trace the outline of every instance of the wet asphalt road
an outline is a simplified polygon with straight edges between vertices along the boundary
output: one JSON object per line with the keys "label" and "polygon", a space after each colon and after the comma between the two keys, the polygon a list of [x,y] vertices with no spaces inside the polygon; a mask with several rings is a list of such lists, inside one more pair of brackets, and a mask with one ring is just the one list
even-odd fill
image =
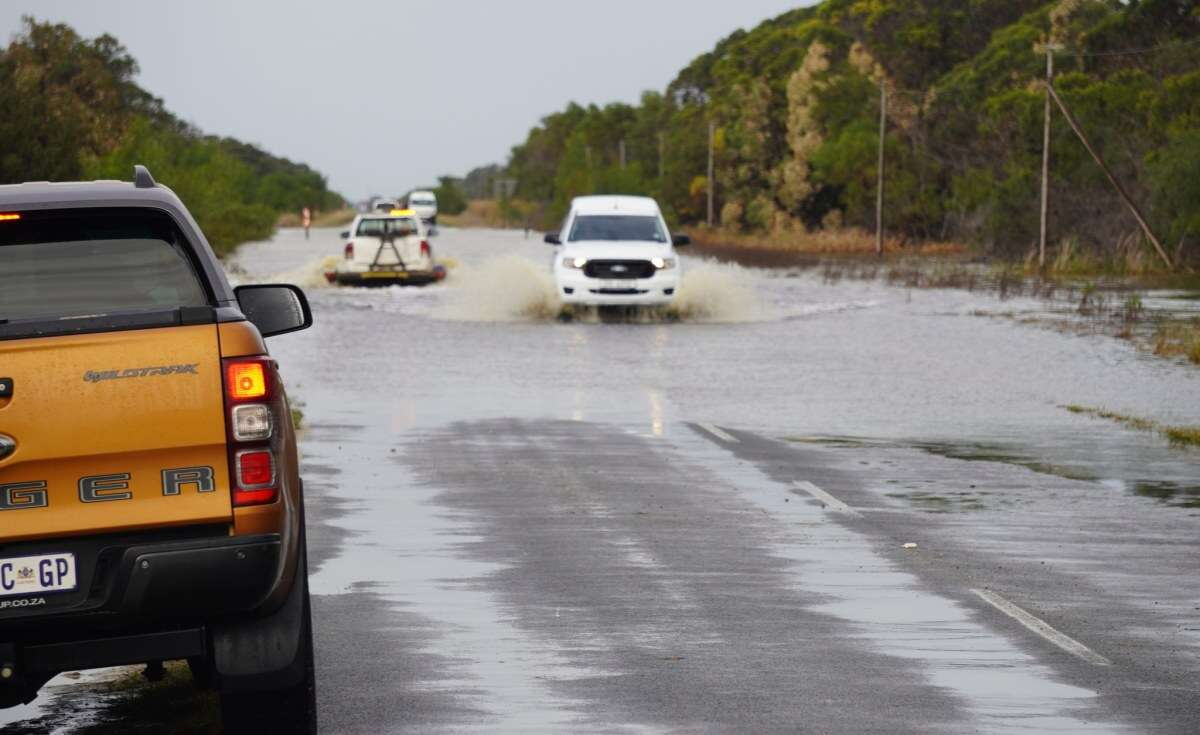
{"label": "wet asphalt road", "polygon": [[272,341],[291,395],[305,405],[304,454],[322,729],[331,733],[451,732],[1196,733],[1200,716],[1200,455],[1146,435],[1068,414],[1059,404],[1103,405],[1171,423],[1200,423],[1200,382],[1193,368],[1148,357],[1111,338],[1067,336],[1008,318],[1037,313],[1044,305],[955,292],[909,292],[876,283],[832,283],[809,274],[747,272],[692,263],[692,309],[680,323],[557,323],[540,275],[549,251],[516,233],[444,232],[434,247],[459,262],[449,283],[429,289],[362,292],[318,288],[319,258],[339,250],[334,234],[318,232],[310,243],[285,230],[274,242],[246,247],[235,265],[242,279],[294,281],[310,287],[318,325],[311,331]]}
{"label": "wet asphalt road", "polygon": [[[845,466],[844,450],[814,449],[730,429],[723,440],[694,425],[669,442],[585,422],[496,419],[457,423],[401,444],[392,461],[437,518],[434,541],[404,518],[412,497],[389,503],[385,490],[364,500],[387,527],[365,540],[372,558],[396,560],[380,585],[358,584],[317,600],[322,714],[331,732],[378,732],[382,721],[395,730],[849,732],[1195,732],[1200,695],[1195,680],[1195,565],[1200,544],[1177,515],[1163,515],[1155,527],[1098,542],[1093,535],[1121,522],[1117,515],[1069,526],[1069,515],[1011,517],[992,537],[887,502]],[[1101,665],[1067,653],[982,601],[973,589],[995,590],[1109,660]],[[793,484],[799,478],[815,481],[858,515],[821,503]],[[1105,590],[1103,581],[1130,577],[1139,582]],[[1023,469],[1012,469],[1010,483],[1030,482]],[[880,460],[903,473],[903,458]],[[943,471],[970,471],[946,459]],[[371,649],[369,661],[346,652]],[[911,458],[927,470],[929,458]]]}

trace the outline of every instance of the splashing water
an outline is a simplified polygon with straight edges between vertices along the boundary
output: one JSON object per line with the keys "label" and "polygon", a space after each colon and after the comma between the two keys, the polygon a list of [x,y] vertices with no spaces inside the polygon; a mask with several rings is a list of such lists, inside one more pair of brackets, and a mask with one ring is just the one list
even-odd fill
{"label": "splashing water", "polygon": [[264,280],[264,282],[275,283],[288,283],[307,289],[315,289],[328,288],[330,284],[324,275],[326,271],[333,270],[341,259],[337,255],[333,255],[312,260],[299,267],[292,270],[276,274]]}
{"label": "splashing water", "polygon": [[700,323],[735,323],[767,320],[773,317],[761,300],[754,286],[752,274],[739,266],[709,262],[694,263],[686,268],[675,303],[665,307],[619,307],[612,309],[563,305],[558,297],[554,278],[545,267],[519,256],[505,256],[488,261],[477,267],[463,267],[447,281],[454,287],[453,295],[434,313],[435,317],[449,320],[495,322],[565,320],[588,322],[656,323],[682,321]]}
{"label": "splashing water", "polygon": [[452,272],[447,282],[454,288],[454,293],[433,313],[436,318],[459,321],[503,322],[552,319],[557,317],[562,309],[553,278],[546,268],[527,259],[516,256],[504,256],[487,261],[478,266],[464,266]]}
{"label": "splashing water", "polygon": [[761,299],[754,283],[754,276],[744,268],[731,264],[704,261],[688,264],[684,272],[677,297],[667,310],[668,316],[683,321],[706,323],[732,323],[766,321],[775,316]]}

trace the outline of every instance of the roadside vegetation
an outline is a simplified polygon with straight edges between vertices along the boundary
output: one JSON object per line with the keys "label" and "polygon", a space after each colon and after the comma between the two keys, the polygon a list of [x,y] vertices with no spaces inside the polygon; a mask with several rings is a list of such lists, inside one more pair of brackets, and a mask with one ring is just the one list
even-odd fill
{"label": "roadside vegetation", "polygon": [[1200,365],[1200,318],[1194,318],[1189,320],[1163,323],[1157,327],[1154,339],[1154,352],[1160,356],[1173,357],[1184,357],[1196,365]]}
{"label": "roadside vegetation", "polygon": [[[455,213],[439,212],[439,223],[451,227],[474,228],[494,228],[498,229],[511,228],[536,227],[538,207],[533,203],[521,200],[506,200],[502,201],[483,199],[469,201],[462,211]],[[441,206],[439,198],[439,210]]]}
{"label": "roadside vegetation", "polygon": [[[885,222],[890,251],[919,252],[922,243],[956,243],[982,254],[1022,264],[1037,241],[1047,41],[1058,45],[1056,87],[1178,263],[1200,264],[1200,106],[1200,9],[1194,2],[1093,0],[825,0],[730,35],[682,70],[664,90],[645,92],[639,104],[577,105],[546,116],[513,151],[504,169],[486,169],[488,176],[516,182],[515,196],[539,204],[538,226],[553,228],[573,196],[596,193],[630,193],[657,196],[675,225],[693,226],[707,221],[709,125],[713,124],[715,229],[701,237],[726,249],[776,250],[781,241],[819,252],[862,253],[874,228],[881,86],[887,93]],[[1148,274],[1162,268],[1129,213],[1059,113],[1054,115],[1049,231],[1059,274]]]}
{"label": "roadside vegetation", "polygon": [[329,189],[323,176],[306,166],[273,155],[238,140],[207,135],[172,115],[160,100],[136,84],[138,65],[118,40],[108,35],[86,40],[65,24],[42,23],[26,17],[23,29],[0,54],[0,184],[45,180],[131,179],[134,164],[147,164],[157,181],[172,188],[183,199],[219,255],[228,254],[238,243],[269,237],[281,212],[299,212],[305,205],[320,212],[344,208],[344,199]]}
{"label": "roadside vegetation", "polygon": [[1200,426],[1169,426],[1150,420],[1119,413],[1099,408],[1070,404],[1061,407],[1072,413],[1111,421],[1136,430],[1156,433],[1161,435],[1175,445],[1182,446],[1200,446]]}
{"label": "roadside vegetation", "polygon": [[[860,228],[819,229],[811,231],[801,228],[772,232],[747,232],[735,233],[704,227],[694,227],[687,230],[697,251],[703,254],[749,266],[756,266],[774,263],[786,263],[789,259],[799,263],[810,262],[813,256],[848,257],[855,258],[874,257],[876,252],[875,234]],[[909,244],[896,237],[884,237],[883,251],[886,256],[958,256],[971,252],[967,245],[950,242],[932,242]]]}
{"label": "roadside vegetation", "polygon": [[305,404],[300,400],[295,397],[291,398],[289,408],[294,430],[299,431],[305,428],[305,414],[303,409]]}

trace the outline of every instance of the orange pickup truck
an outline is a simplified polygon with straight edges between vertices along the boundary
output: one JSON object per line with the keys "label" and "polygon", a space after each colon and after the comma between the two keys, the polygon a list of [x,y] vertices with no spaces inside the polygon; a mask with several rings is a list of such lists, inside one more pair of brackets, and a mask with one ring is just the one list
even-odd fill
{"label": "orange pickup truck", "polygon": [[307,581],[303,495],[291,415],[281,379],[262,339],[309,327],[313,319],[303,292],[292,286],[246,286],[232,289],[205,238],[181,201],[138,166],[132,182],[0,185],[0,708],[29,702],[55,674],[74,670],[145,663],[154,672],[164,660],[187,660],[199,685],[219,689],[226,732],[316,732],[314,669]]}

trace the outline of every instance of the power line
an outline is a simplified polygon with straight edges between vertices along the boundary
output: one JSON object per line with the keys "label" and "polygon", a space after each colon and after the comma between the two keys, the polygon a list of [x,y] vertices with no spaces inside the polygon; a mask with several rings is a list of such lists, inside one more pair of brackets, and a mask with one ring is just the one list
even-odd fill
{"label": "power line", "polygon": [[1086,52],[1065,50],[1060,53],[1064,55],[1076,57],[1115,57],[1139,55],[1159,52],[1172,49],[1200,45],[1200,38],[1187,41],[1183,41],[1152,47],[1104,52]]}

